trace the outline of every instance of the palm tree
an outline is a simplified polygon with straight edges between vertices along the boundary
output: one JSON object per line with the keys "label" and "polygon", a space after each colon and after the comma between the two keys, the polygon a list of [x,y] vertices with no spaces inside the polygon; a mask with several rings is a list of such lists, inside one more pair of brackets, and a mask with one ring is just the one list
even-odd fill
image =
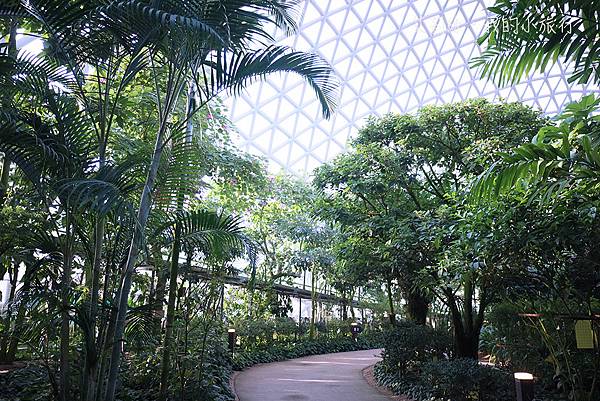
{"label": "palm tree", "polygon": [[[538,0],[525,2],[514,0],[499,0],[489,10],[494,15],[489,28],[479,40],[480,44],[486,43],[486,48],[481,55],[471,60],[471,66],[479,69],[481,76],[492,79],[500,85],[515,84],[534,70],[544,72],[560,59],[574,70],[568,82],[600,84],[600,2],[595,0]],[[556,118],[558,125],[544,127],[531,141],[518,147],[511,154],[502,154],[502,160],[495,163],[473,183],[471,194],[476,197],[491,197],[519,186],[534,189],[530,196],[531,200],[536,199],[546,202],[558,193],[581,182],[586,189],[599,183],[600,171],[598,120],[594,115],[600,105],[600,100],[591,94],[578,101],[566,106],[563,112]]]}
{"label": "palm tree", "polygon": [[531,141],[516,148],[513,152],[502,154],[502,159],[493,164],[474,181],[470,195],[479,198],[494,197],[507,191],[516,189],[529,190],[529,199],[548,203],[553,197],[562,192],[579,186],[588,192],[600,186],[600,118],[595,115],[600,105],[600,97],[588,94],[579,101],[569,104],[557,118],[558,125],[543,127]]}
{"label": "palm tree", "polygon": [[[41,27],[47,50],[43,55],[20,60],[22,68],[29,68],[29,77],[44,77],[18,83],[45,100],[58,87],[67,92],[64,96],[75,98],[80,111],[67,116],[75,120],[77,129],[69,132],[95,144],[95,150],[87,148],[84,162],[96,174],[112,171],[114,165],[106,157],[120,100],[126,89],[141,72],[147,73],[154,87],[157,109],[155,144],[134,215],[129,247],[116,292],[116,310],[103,341],[112,345],[105,400],[114,400],[132,280],[146,234],[146,227],[152,208],[152,200],[161,163],[166,147],[181,133],[193,114],[221,92],[238,93],[249,83],[275,72],[294,72],[304,77],[314,90],[321,104],[324,115],[329,118],[335,105],[337,82],[329,65],[317,56],[275,45],[269,33],[273,25],[289,33],[295,30],[294,12],[299,1],[177,1],[148,3],[144,1],[72,1],[42,0],[36,1],[15,1],[0,8],[0,16],[33,21]],[[89,273],[91,286],[90,315],[94,327],[100,279],[100,266],[104,249],[106,214],[114,205],[126,203],[125,199],[138,192],[119,193],[123,188],[101,180],[85,183],[86,174],[78,181],[70,182],[69,196],[65,200],[71,201],[75,187],[88,194],[79,198],[83,204],[95,205],[96,223],[93,232],[94,244],[89,249],[93,256],[93,262]],[[23,122],[16,115],[2,122],[15,128],[5,132],[15,134],[2,143],[7,155],[22,169],[31,168],[31,157],[44,161],[48,158],[37,142],[20,143]],[[173,115],[186,87],[191,81],[196,93],[195,108],[182,120],[174,120]],[[61,398],[66,399],[68,392],[67,376],[68,348],[63,348]],[[69,248],[65,248],[65,269],[72,257]],[[40,173],[34,169],[28,172],[33,183]],[[74,123],[63,118],[62,127]],[[70,175],[61,179],[78,180],[77,176]],[[68,217],[65,227],[71,227],[73,219]],[[98,396],[98,391],[90,391],[91,399]],[[63,275],[68,284],[69,275],[67,268]],[[71,245],[74,236],[67,236],[67,243]],[[112,178],[124,185],[122,180],[112,174]]]}
{"label": "palm tree", "polygon": [[491,78],[500,85],[514,84],[533,71],[545,72],[547,68],[560,59],[574,70],[568,82],[588,83],[592,82],[596,84],[600,83],[600,4],[599,0],[497,0],[493,7],[488,9],[493,15],[489,28],[479,39],[479,44],[486,43],[486,48],[481,55],[472,59],[471,65],[479,69],[482,77]]}

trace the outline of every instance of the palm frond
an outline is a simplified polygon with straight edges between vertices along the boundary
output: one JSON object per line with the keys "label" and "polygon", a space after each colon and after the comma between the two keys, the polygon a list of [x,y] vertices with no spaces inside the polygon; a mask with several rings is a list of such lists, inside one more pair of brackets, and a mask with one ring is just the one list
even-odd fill
{"label": "palm frond", "polygon": [[155,319],[156,305],[148,304],[130,308],[127,313],[125,330],[126,340],[129,342],[135,341],[147,344],[152,343],[155,338]]}
{"label": "palm frond", "polygon": [[130,32],[140,38],[147,38],[155,34],[159,33],[159,29],[185,30],[188,34],[193,33],[199,42],[208,42],[224,44],[223,40],[215,28],[211,23],[203,20],[198,10],[187,5],[183,2],[176,2],[179,8],[168,7],[170,2],[163,3],[159,8],[149,5],[147,1],[133,0],[126,1],[116,1],[97,10],[98,15],[106,16],[113,23],[112,26],[121,29],[130,29]]}
{"label": "palm frond", "polygon": [[505,192],[531,187],[533,191],[529,198],[539,198],[543,201],[547,201],[555,194],[559,193],[574,182],[582,182],[588,187],[600,184],[600,128],[597,122],[591,116],[600,104],[600,98],[588,94],[580,101],[569,104],[558,118],[561,123],[557,126],[544,126],[531,141],[518,147],[510,154],[501,154],[502,160],[493,164],[472,183],[470,196],[477,198],[496,197]]}
{"label": "palm frond", "polygon": [[171,145],[164,149],[155,187],[154,194],[157,204],[167,210],[174,210],[178,207],[177,203],[181,200],[198,193],[201,187],[201,179],[203,175],[203,166],[205,165],[202,152],[199,144],[195,139],[187,140],[183,131],[178,131],[172,136]]}
{"label": "palm frond", "polygon": [[207,62],[201,66],[196,81],[202,92],[204,101],[207,101],[220,93],[224,91],[237,95],[248,85],[258,80],[264,79],[269,74],[280,72],[291,72],[299,75],[306,80],[314,91],[321,105],[324,118],[330,118],[337,104],[339,82],[330,65],[318,55],[296,51],[284,46],[271,46],[267,48],[249,52],[239,52],[223,50],[216,51]]}
{"label": "palm frond", "polygon": [[110,212],[125,213],[132,213],[133,206],[131,200],[131,195],[140,187],[139,178],[132,174],[132,170],[138,167],[126,161],[118,165],[108,164],[89,177],[83,178],[64,179],[57,182],[55,186],[58,196],[64,199],[72,207],[82,210],[92,210],[102,216]]}
{"label": "palm frond", "polygon": [[70,96],[48,92],[42,101],[47,112],[44,116],[28,111],[12,110],[0,114],[0,126],[4,129],[0,130],[0,148],[12,161],[16,163],[33,183],[38,183],[44,172],[64,177],[65,172],[69,171],[73,174],[86,168],[93,150],[93,132],[90,127],[88,118],[79,108],[76,102]]}
{"label": "palm frond", "polygon": [[190,250],[197,249],[207,255],[213,255],[241,254],[246,251],[247,242],[242,230],[241,219],[212,211],[198,210],[199,211],[177,213],[155,231],[154,238],[161,238],[164,246],[171,244],[177,237],[177,228],[181,229],[179,237],[184,248]]}
{"label": "palm frond", "polygon": [[[15,58],[5,54],[0,54],[0,82],[6,94],[6,99],[13,99],[13,102],[18,102],[20,98],[42,98],[46,96],[49,91],[59,92],[72,89],[74,85],[73,77],[67,71],[63,66],[59,66],[47,59],[34,54],[22,51]],[[19,98],[14,99],[17,95]]]}
{"label": "palm frond", "polygon": [[471,67],[478,69],[482,77],[491,79],[501,86],[515,84],[534,71],[545,73],[549,67],[560,59],[572,67],[573,71],[569,81],[581,83],[600,82],[600,47],[598,40],[600,33],[600,1],[574,0],[554,0],[525,2],[518,0],[498,0],[494,6],[489,8],[494,16],[490,23],[490,28],[477,40],[480,45],[485,43],[486,47],[480,56],[474,57],[471,61]]}

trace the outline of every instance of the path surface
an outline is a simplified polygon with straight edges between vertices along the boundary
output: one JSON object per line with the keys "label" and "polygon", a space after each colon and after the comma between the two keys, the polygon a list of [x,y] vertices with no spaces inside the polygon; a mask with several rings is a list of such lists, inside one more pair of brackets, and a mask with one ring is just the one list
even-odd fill
{"label": "path surface", "polygon": [[235,380],[235,389],[240,401],[387,401],[390,399],[367,384],[362,374],[362,369],[375,363],[380,360],[378,356],[382,350],[361,351],[319,355],[261,365],[250,368],[238,374]]}

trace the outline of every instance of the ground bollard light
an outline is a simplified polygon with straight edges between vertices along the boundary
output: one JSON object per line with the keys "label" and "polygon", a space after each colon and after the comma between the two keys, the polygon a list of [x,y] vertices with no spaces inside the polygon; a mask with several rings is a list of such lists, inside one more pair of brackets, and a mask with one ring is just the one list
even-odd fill
{"label": "ground bollard light", "polygon": [[352,323],[351,324],[350,329],[352,336],[353,340],[356,341],[357,339],[357,337],[361,330],[361,328],[358,323],[354,322]]}
{"label": "ground bollard light", "polygon": [[534,378],[532,374],[523,372],[514,373],[514,377],[516,390],[517,401],[534,401]]}
{"label": "ground bollard light", "polygon": [[229,330],[228,328],[228,339],[229,349],[232,355],[233,355],[235,346],[236,338],[236,331],[234,328],[230,328]]}

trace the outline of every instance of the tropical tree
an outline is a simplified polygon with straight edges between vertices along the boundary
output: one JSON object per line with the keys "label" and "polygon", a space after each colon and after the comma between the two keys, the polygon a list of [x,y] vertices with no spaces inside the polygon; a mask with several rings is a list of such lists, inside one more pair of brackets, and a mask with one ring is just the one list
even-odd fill
{"label": "tropical tree", "polygon": [[[473,264],[487,258],[490,265],[489,272],[494,270],[485,240],[487,232],[481,234],[482,241],[475,246],[469,221],[484,217],[465,209],[463,199],[469,190],[470,182],[498,158],[497,151],[510,149],[533,136],[545,122],[537,113],[520,104],[492,104],[484,100],[474,100],[445,106],[425,107],[416,115],[390,115],[369,121],[356,138],[353,153],[338,158],[332,166],[322,167],[315,180],[330,196],[330,212],[337,220],[361,218],[359,226],[364,226],[369,236],[377,238],[380,261],[371,265],[388,266],[397,281],[407,302],[407,309],[424,324],[428,308],[410,306],[417,303],[411,294],[416,291],[425,301],[431,293],[447,305],[452,316],[458,355],[476,358],[479,333],[488,299],[484,295],[496,284],[485,274],[471,273]],[[343,209],[334,206],[345,198]],[[452,249],[461,251],[453,254]]]}
{"label": "tropical tree", "polygon": [[[342,260],[346,260],[358,275],[364,280],[380,279],[386,284],[391,321],[395,321],[393,286],[397,285],[401,288],[403,296],[407,301],[407,312],[410,317],[424,324],[427,313],[428,300],[413,284],[414,273],[424,266],[420,257],[413,261],[408,255],[412,250],[407,243],[401,244],[401,229],[410,227],[406,222],[412,219],[414,210],[426,199],[418,199],[412,188],[403,186],[410,180],[402,169],[405,165],[401,159],[387,149],[372,145],[359,146],[353,153],[340,156],[332,164],[320,167],[315,176],[315,184],[323,190],[325,194],[321,208],[322,215],[335,221],[343,227],[346,237],[346,245],[340,249]],[[410,235],[404,239],[409,240]]]}

